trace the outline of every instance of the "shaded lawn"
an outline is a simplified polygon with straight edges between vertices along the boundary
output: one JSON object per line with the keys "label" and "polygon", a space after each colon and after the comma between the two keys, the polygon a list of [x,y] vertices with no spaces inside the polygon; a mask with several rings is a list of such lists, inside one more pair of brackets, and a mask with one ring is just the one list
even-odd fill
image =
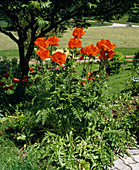
{"label": "shaded lawn", "polygon": [[19,54],[18,49],[13,49],[9,50],[0,50],[0,57],[3,56],[7,57],[9,59],[15,58],[19,58]]}

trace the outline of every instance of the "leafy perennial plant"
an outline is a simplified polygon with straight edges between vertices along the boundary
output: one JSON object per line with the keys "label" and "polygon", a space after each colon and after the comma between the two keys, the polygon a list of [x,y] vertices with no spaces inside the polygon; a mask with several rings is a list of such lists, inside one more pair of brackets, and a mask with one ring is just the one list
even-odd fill
{"label": "leafy perennial plant", "polygon": [[[33,77],[33,83],[27,86],[26,93],[31,96],[31,99],[19,106],[19,110],[23,108],[23,113],[17,110],[12,116],[13,122],[10,116],[3,120],[2,119],[4,130],[0,133],[3,135],[7,132],[11,138],[18,141],[22,141],[23,144],[32,144],[34,153],[37,151],[37,163],[41,162],[41,165],[47,169],[93,169],[97,170],[102,169],[108,169],[108,167],[113,165],[114,155],[122,151],[123,155],[126,151],[125,146],[131,145],[133,142],[129,129],[129,124],[125,124],[125,119],[118,113],[116,119],[112,113],[112,111],[114,106],[109,102],[107,96],[104,96],[103,90],[105,85],[105,79],[106,75],[104,66],[115,54],[113,49],[117,46],[108,40],[102,39],[94,46],[93,44],[83,47],[82,44],[81,37],[87,32],[80,28],[75,28],[72,35],[75,37],[69,40],[68,45],[69,48],[62,52],[59,50],[55,51],[55,47],[59,46],[59,39],[55,37],[50,37],[46,39],[42,37],[36,39],[35,44],[39,49],[35,52],[43,61],[46,60],[45,65],[42,61],[40,67],[30,67],[30,73]],[[96,75],[94,75],[90,67],[90,62],[86,63],[86,59],[89,58],[89,60],[94,59],[97,54],[100,60],[100,72]],[[80,60],[84,60],[83,74],[80,77],[75,70],[78,58]],[[13,82],[19,83],[21,81],[17,78],[13,78]],[[6,130],[5,123],[12,131]],[[29,76],[23,80],[29,81]],[[10,132],[15,132],[19,131],[18,135]],[[4,85],[2,81],[0,85]]]}

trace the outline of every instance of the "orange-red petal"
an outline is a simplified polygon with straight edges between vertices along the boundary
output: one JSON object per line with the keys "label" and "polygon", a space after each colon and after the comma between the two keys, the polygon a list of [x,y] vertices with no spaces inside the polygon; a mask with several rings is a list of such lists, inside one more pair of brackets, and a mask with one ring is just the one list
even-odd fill
{"label": "orange-red petal", "polygon": [[73,49],[74,48],[81,48],[82,43],[81,40],[80,40],[76,38],[70,38],[70,41],[68,43],[69,48]]}
{"label": "orange-red petal", "polygon": [[41,47],[46,48],[50,45],[49,44],[47,40],[45,38],[41,37],[39,38],[37,38],[35,42],[34,42],[37,46],[41,48]]}
{"label": "orange-red petal", "polygon": [[14,78],[12,80],[13,84],[15,82],[20,82],[20,79]]}
{"label": "orange-red petal", "polygon": [[80,38],[84,35],[86,31],[83,32],[84,29],[82,28],[75,28],[72,34],[75,38]]}
{"label": "orange-red petal", "polygon": [[54,37],[56,36],[52,37],[52,36],[47,39],[48,43],[52,46],[59,46],[58,42],[60,41],[59,38]]}
{"label": "orange-red petal", "polygon": [[36,50],[36,54],[43,60],[48,59],[46,58],[52,57],[50,55],[50,51],[49,50],[44,48],[40,48],[37,52]]}
{"label": "orange-red petal", "polygon": [[51,61],[54,61],[62,67],[62,63],[63,65],[66,61],[66,54],[62,53],[58,51],[56,52],[52,55]]}

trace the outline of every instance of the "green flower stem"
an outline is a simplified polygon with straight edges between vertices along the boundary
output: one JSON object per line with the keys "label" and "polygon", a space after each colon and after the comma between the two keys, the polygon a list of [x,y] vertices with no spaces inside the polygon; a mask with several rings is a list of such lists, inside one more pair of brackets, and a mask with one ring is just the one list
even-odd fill
{"label": "green flower stem", "polygon": [[56,61],[55,64],[54,70],[55,82],[55,109],[56,107],[57,102],[56,97],[57,99],[56,94],[56,88],[57,84],[56,77]]}

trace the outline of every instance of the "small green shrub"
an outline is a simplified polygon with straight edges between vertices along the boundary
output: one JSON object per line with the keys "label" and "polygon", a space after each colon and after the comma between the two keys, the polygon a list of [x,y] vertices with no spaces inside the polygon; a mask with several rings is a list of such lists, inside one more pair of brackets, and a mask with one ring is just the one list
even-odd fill
{"label": "small green shrub", "polygon": [[9,72],[10,71],[11,61],[6,58],[8,57],[3,56],[0,61],[0,81],[2,77],[2,75],[3,75]]}
{"label": "small green shrub", "polygon": [[133,65],[135,68],[139,67],[139,51],[134,54],[135,55],[133,61]]}
{"label": "small green shrub", "polygon": [[133,5],[135,6],[131,8],[128,13],[129,16],[128,21],[133,22],[139,23],[139,6],[136,4]]}
{"label": "small green shrub", "polygon": [[18,62],[17,58],[12,58],[12,65],[14,66],[18,64],[17,62]]}
{"label": "small green shrub", "polygon": [[115,53],[114,57],[110,60],[108,61],[108,65],[106,65],[106,72],[109,73],[119,73],[121,68],[121,65],[125,63],[125,58],[123,54],[119,52],[115,52]]}

